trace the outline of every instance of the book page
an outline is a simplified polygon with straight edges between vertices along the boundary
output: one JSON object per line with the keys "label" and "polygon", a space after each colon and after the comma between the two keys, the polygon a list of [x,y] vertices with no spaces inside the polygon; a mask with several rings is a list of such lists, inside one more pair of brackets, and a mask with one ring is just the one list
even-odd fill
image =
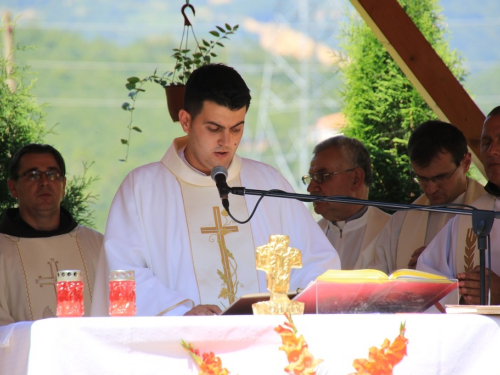
{"label": "book page", "polygon": [[443,276],[425,272],[412,269],[400,269],[393,272],[389,277],[390,280],[407,278],[408,279],[423,279],[421,280],[429,279],[434,281],[441,280],[445,281],[450,279]]}
{"label": "book page", "polygon": [[342,282],[344,279],[346,283],[350,280],[388,280],[388,276],[383,272],[379,270],[373,269],[360,269],[358,270],[329,270],[317,277],[316,281],[337,282]]}

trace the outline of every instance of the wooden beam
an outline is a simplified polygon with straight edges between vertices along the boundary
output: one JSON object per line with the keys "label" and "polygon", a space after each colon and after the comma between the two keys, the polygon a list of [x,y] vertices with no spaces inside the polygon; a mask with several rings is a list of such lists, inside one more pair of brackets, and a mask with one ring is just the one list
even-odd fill
{"label": "wooden beam", "polygon": [[473,156],[473,162],[485,176],[483,165],[479,158],[480,140],[481,131],[485,116],[435,51],[400,5],[397,0],[350,0],[353,5],[381,42],[398,65],[440,120],[452,123],[464,133]]}

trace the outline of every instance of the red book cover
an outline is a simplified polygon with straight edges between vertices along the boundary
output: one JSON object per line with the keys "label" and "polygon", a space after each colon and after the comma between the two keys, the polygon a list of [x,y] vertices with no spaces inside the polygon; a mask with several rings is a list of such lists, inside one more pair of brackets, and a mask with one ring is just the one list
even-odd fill
{"label": "red book cover", "polygon": [[456,280],[412,270],[398,270],[390,276],[376,270],[356,270],[352,271],[329,271],[312,283],[293,299],[305,303],[305,313],[315,314],[346,313],[402,313],[423,312],[452,291],[458,288],[458,284]]}

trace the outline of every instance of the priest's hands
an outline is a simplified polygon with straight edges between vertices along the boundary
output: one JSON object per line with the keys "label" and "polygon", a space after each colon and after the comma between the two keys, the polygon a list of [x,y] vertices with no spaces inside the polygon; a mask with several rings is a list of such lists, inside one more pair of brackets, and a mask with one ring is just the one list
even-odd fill
{"label": "priest's hands", "polygon": [[407,266],[410,269],[415,269],[417,264],[418,258],[423,251],[425,250],[426,246],[422,246],[414,251]]}
{"label": "priest's hands", "polygon": [[197,305],[192,309],[185,313],[184,316],[195,316],[214,315],[218,315],[222,312],[220,308],[218,306],[214,305]]}
{"label": "priest's hands", "polygon": [[[480,277],[479,266],[477,266],[470,272],[457,274],[457,278],[459,279],[459,292],[462,298],[461,301],[465,304],[476,305],[480,304]],[[489,272],[491,272],[492,285],[491,292],[491,304],[496,305],[500,304],[500,276],[486,268],[485,272],[486,286],[486,301],[488,297],[488,290]]]}

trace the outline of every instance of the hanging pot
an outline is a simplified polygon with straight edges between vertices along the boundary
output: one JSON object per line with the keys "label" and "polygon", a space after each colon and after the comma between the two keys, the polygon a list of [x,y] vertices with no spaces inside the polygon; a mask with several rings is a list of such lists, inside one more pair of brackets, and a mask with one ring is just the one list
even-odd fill
{"label": "hanging pot", "polygon": [[184,108],[184,97],[185,85],[175,85],[173,86],[165,86],[165,89],[167,98],[167,102],[169,113],[171,117],[174,122],[179,122],[179,111]]}

